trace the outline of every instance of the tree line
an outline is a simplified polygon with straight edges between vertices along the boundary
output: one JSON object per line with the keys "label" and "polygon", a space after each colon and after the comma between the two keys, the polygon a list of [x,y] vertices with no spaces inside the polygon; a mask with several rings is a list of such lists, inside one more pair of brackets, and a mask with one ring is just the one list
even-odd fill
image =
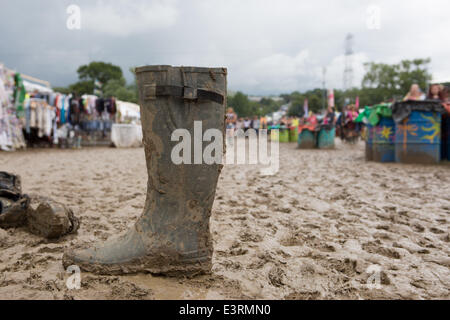
{"label": "tree line", "polygon": [[[337,110],[341,111],[346,102],[355,103],[357,97],[359,97],[360,106],[370,106],[384,102],[400,100],[407,94],[412,84],[417,84],[425,91],[432,78],[428,69],[431,59],[427,58],[425,59],[403,60],[397,64],[390,64],[370,62],[365,64],[366,72],[364,76],[360,87],[355,87],[349,90],[334,90],[335,102]],[[316,112],[323,110],[323,101],[327,106],[326,93],[323,89],[315,89],[301,93],[297,92],[281,95],[285,101],[291,103],[288,113],[291,116],[302,116],[304,100],[308,98],[309,110]]]}
{"label": "tree line", "polygon": [[[383,102],[401,99],[409,90],[412,84],[417,83],[424,91],[431,79],[431,75],[428,69],[431,59],[423,59],[403,60],[397,64],[390,64],[370,62],[365,64],[366,71],[360,87],[355,87],[349,90],[334,90],[336,108],[340,111],[347,102],[354,103],[359,96],[360,106],[373,105]],[[54,88],[57,92],[66,93],[73,93],[80,95],[93,93],[98,83],[103,96],[108,97],[113,96],[120,100],[138,103],[138,93],[136,81],[127,85],[121,68],[110,63],[100,62],[92,62],[89,64],[80,66],[77,70],[79,81],[67,87]],[[228,106],[233,108],[239,117],[263,116],[276,111],[284,104],[290,104],[288,116],[302,116],[304,101],[308,99],[309,111],[320,112],[327,104],[327,94],[323,89],[317,88],[303,92],[296,91],[288,94],[281,94],[281,101],[270,98],[263,98],[259,101],[252,101],[246,94],[239,92],[228,96]],[[134,68],[129,69],[134,74]]]}
{"label": "tree line", "polygon": [[[78,78],[77,82],[66,87],[55,87],[54,90],[61,93],[67,94],[71,93],[80,96],[86,94],[93,94],[97,89],[105,97],[115,97],[120,100],[129,102],[138,103],[138,91],[136,81],[130,84],[127,83],[123,75],[122,69],[118,66],[109,63],[101,62],[92,62],[88,64],[80,66],[77,70]],[[130,72],[134,73],[134,68],[130,68]]]}

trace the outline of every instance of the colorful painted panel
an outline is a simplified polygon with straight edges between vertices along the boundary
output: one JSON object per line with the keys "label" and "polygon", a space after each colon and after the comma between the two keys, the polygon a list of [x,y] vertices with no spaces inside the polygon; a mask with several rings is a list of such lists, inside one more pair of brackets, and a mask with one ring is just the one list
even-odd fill
{"label": "colorful painted panel", "polygon": [[412,111],[411,115],[401,123],[397,124],[396,129],[395,139],[396,161],[404,163],[438,163],[441,158],[441,114],[432,112]]}
{"label": "colorful painted panel", "polygon": [[373,139],[374,131],[375,127],[369,124],[367,124],[366,129],[366,135],[365,142],[366,140],[365,151],[365,157],[366,161],[373,161]]}
{"label": "colorful painted panel", "polygon": [[381,117],[381,118],[378,124],[373,130],[373,160],[379,162],[395,162],[395,121],[391,118],[385,117]]}
{"label": "colorful painted panel", "polygon": [[311,149],[316,148],[316,140],[314,132],[307,130],[304,129],[298,136],[298,148],[301,149]]}
{"label": "colorful painted panel", "polygon": [[330,129],[322,128],[320,131],[318,135],[318,148],[321,149],[327,149],[334,148],[335,146],[335,137],[336,131],[334,127]]}

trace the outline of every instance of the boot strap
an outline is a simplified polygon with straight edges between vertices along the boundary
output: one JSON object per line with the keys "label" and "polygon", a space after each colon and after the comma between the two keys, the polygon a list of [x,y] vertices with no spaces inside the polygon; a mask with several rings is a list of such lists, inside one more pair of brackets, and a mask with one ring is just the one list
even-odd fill
{"label": "boot strap", "polygon": [[182,98],[186,100],[190,100],[194,101],[201,100],[206,100],[218,103],[219,104],[223,104],[224,100],[224,96],[219,93],[205,89],[198,89],[191,87],[186,86],[160,85],[144,85],[144,91],[145,99],[154,99],[157,97],[171,97]]}

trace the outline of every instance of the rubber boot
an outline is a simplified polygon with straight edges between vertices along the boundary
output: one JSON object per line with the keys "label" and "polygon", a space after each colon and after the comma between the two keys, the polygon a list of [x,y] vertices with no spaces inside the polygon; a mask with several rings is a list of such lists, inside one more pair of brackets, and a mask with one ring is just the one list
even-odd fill
{"label": "rubber boot", "polygon": [[11,174],[6,172],[0,172],[0,197],[2,197],[10,199],[14,201],[16,201],[20,199],[22,190],[21,187],[21,181],[20,176]]}
{"label": "rubber boot", "polygon": [[21,181],[20,177],[6,172],[0,172],[0,228],[6,229],[11,228],[17,228],[26,224],[26,211],[29,204],[29,200],[27,196],[21,194]]}
{"label": "rubber boot", "polygon": [[26,214],[30,199],[25,195],[14,201],[5,197],[0,197],[0,228],[5,229],[23,227],[26,223],[27,216]]}
{"label": "rubber boot", "polygon": [[75,233],[78,229],[80,224],[79,219],[76,218],[72,210],[60,203],[49,198],[37,196],[30,196],[30,199],[28,207],[26,211],[26,218],[28,226],[28,230],[33,234],[44,237],[48,239],[58,239],[68,234]]}
{"label": "rubber boot", "polygon": [[123,235],[88,249],[66,252],[63,258],[64,268],[75,264],[85,271],[102,274],[119,274],[145,272],[175,276],[191,276],[210,272],[213,248],[210,234],[209,221],[219,175],[222,168],[222,164],[173,164],[171,157],[171,151],[180,141],[171,142],[171,135],[175,129],[187,129],[190,133],[194,145],[194,121],[201,121],[203,130],[218,129],[221,133],[222,144],[224,145],[226,90],[226,69],[220,68],[211,69],[207,68],[158,66],[149,66],[136,69],[140,103],[144,145],[148,176],[147,193],[144,211],[134,226]]}

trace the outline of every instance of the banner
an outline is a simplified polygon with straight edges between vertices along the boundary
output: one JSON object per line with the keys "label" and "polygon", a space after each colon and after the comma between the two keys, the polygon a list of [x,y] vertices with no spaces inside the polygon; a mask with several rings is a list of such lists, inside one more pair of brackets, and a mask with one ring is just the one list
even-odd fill
{"label": "banner", "polygon": [[304,101],[304,108],[303,106],[304,112],[304,116],[307,117],[309,113],[308,99],[306,98]]}
{"label": "banner", "polygon": [[329,89],[328,92],[328,107],[335,107],[335,106],[334,90],[333,89]]}

